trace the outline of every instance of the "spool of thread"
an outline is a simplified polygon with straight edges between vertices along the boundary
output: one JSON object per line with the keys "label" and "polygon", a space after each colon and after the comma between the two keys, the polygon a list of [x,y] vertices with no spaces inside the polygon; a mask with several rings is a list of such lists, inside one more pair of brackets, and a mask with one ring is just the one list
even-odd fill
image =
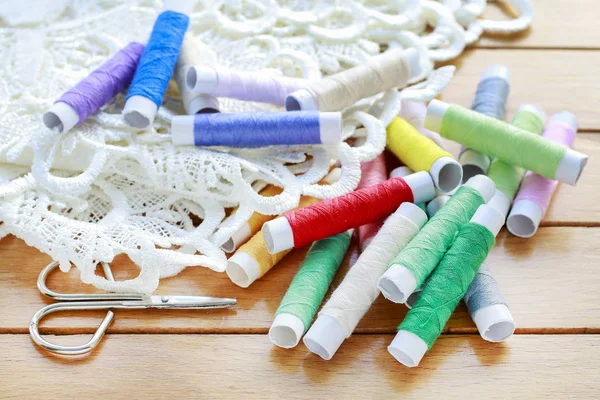
{"label": "spool of thread", "polygon": [[[533,236],[537,230],[547,210],[558,183],[557,181],[546,178],[532,172],[527,172],[524,178],[507,220],[507,228],[514,235],[527,238]],[[577,120],[575,116],[569,112],[563,111],[552,116],[544,132],[544,136],[547,140],[570,147],[573,145],[577,130]]]}
{"label": "spool of thread", "polygon": [[437,131],[446,138],[456,141],[476,150],[503,160],[508,163],[527,169],[546,177],[575,185],[587,162],[588,157],[567,147],[530,133],[506,123],[477,113],[456,105],[452,105],[436,100],[432,100],[429,105],[425,124],[427,128]]}
{"label": "spool of thread", "polygon": [[331,359],[345,339],[350,336],[379,294],[377,287],[377,280],[383,272],[394,255],[410,242],[427,220],[425,213],[412,203],[403,203],[386,221],[367,249],[361,255],[349,271],[320,312],[317,319],[306,334],[303,340],[309,350],[326,360]]}
{"label": "spool of thread", "polygon": [[200,65],[193,65],[186,70],[186,85],[194,93],[205,93],[220,97],[224,97],[284,106],[287,96],[309,84],[308,80],[274,75],[266,72],[244,72],[223,68],[217,68]]}
{"label": "spool of thread", "polygon": [[424,355],[431,347],[440,334],[460,300],[464,297],[479,268],[487,256],[495,241],[495,237],[504,223],[504,216],[491,206],[484,204],[479,207],[469,222],[462,226],[452,245],[448,250],[431,276],[426,286],[413,307],[398,328],[398,332],[388,349],[394,358],[405,366],[412,367],[417,366]]}
{"label": "spool of thread", "polygon": [[[361,179],[357,188],[358,189],[366,188],[383,182],[387,179],[387,172],[384,154],[382,153],[372,160],[367,162],[361,163]],[[378,221],[360,226],[358,230],[359,243],[362,251],[364,251],[383,224],[384,220],[383,219]]]}
{"label": "spool of thread", "polygon": [[404,178],[394,178],[373,186],[352,192],[336,198],[325,200],[309,207],[286,213],[282,216],[266,223],[262,228],[268,248],[271,253],[276,253],[286,249],[302,247],[314,241],[322,239],[365,224],[378,221],[388,216],[404,202],[413,202],[420,203],[431,199],[434,195],[433,183],[430,176],[425,172],[419,172]]}
{"label": "spool of thread", "polygon": [[[500,159],[494,159],[491,164],[487,175],[493,180],[496,185],[497,191],[495,197],[489,204],[506,216],[525,173],[524,169],[510,164]],[[532,105],[524,105],[519,108],[512,119],[511,124],[527,132],[538,135],[541,134],[544,127],[545,117],[544,113],[539,109]]]}
{"label": "spool of thread", "polygon": [[[475,276],[464,298],[469,313],[476,325],[480,334],[485,341],[498,342],[505,340],[514,333],[516,326],[507,303],[500,291],[498,283],[492,274],[486,262],[484,262]],[[416,302],[428,281],[426,280],[421,287],[413,292],[408,298],[406,302],[407,308],[412,308]],[[432,213],[428,215],[431,219],[437,211],[434,209],[430,209]],[[492,203],[494,199],[500,192],[497,191],[493,198],[488,204],[493,207]],[[445,199],[440,199],[438,202],[443,203]]]}
{"label": "spool of thread", "polygon": [[[503,65],[491,65],[485,69],[478,84],[471,109],[477,112],[499,120],[504,120],[505,108],[510,87],[509,69]],[[463,167],[463,180],[466,181],[473,176],[480,174],[487,174],[491,161],[490,157],[475,150],[467,148],[463,146],[460,151],[458,160]]]}
{"label": "spool of thread", "polygon": [[140,59],[127,95],[123,113],[125,122],[134,128],[143,129],[147,127],[152,123],[161,104],[179,55],[184,37],[189,24],[189,15],[194,5],[194,0],[165,0],[163,9],[157,18],[150,37]]}
{"label": "spool of thread", "polygon": [[386,298],[396,303],[404,303],[413,291],[421,286],[438,264],[452,244],[457,233],[463,225],[467,223],[479,207],[491,199],[495,192],[495,186],[490,179],[482,175],[478,175],[472,178],[453,195],[446,205],[434,216],[409,245],[392,260],[390,267],[381,277],[378,282],[378,287]]}
{"label": "spool of thread", "polygon": [[269,337],[272,343],[283,348],[293,348],[298,344],[302,336],[309,327],[342,261],[351,241],[351,232],[346,232],[318,241],[312,244],[300,268],[295,276],[275,314],[275,318],[269,330]]}
{"label": "spool of thread", "polygon": [[286,98],[285,104],[288,111],[301,110],[340,111],[362,99],[398,87],[405,87],[409,80],[420,74],[419,54],[415,49],[402,50],[398,48],[394,48],[373,57],[363,64],[317,81],[311,82],[305,88],[294,92]]}
{"label": "spool of thread", "polygon": [[406,121],[400,118],[395,118],[387,128],[387,148],[403,162],[403,163],[414,171],[426,171],[430,173],[437,188],[444,192],[448,192],[457,188],[462,183],[462,168],[460,164],[452,158],[451,154],[437,146],[431,139],[425,137]]}
{"label": "spool of thread", "polygon": [[[236,251],[239,247],[250,239],[254,235],[261,230],[262,226],[267,222],[275,218],[275,215],[267,215],[256,212],[254,212],[248,220],[235,232],[231,236],[221,247],[224,252],[231,253]],[[269,197],[275,196],[283,192],[281,187],[269,185],[260,192],[260,196]]]}
{"label": "spool of thread", "polygon": [[81,123],[105,104],[117,94],[123,91],[131,81],[139,59],[144,47],[141,43],[131,42],[75,86],[63,94],[43,116],[43,123],[50,129],[56,129],[61,133],[67,132],[78,123]]}
{"label": "spool of thread", "polygon": [[219,112],[219,105],[218,101],[213,95],[201,93],[196,93],[189,89],[186,83],[186,73],[189,68],[194,65],[202,65],[208,68],[217,64],[217,60],[216,55],[212,49],[192,36],[191,34],[187,34],[184,39],[176,66],[174,76],[187,114],[192,115],[198,113],[212,113]]}
{"label": "spool of thread", "polygon": [[303,111],[299,112],[262,112],[222,114],[198,114],[191,116],[176,116],[172,118],[171,129],[173,145],[219,146],[236,147],[261,147],[275,145],[295,145],[340,143],[342,139],[342,115],[338,112],[330,112]]}
{"label": "spool of thread", "polygon": [[[252,238],[238,249],[228,260],[226,272],[232,282],[241,287],[247,288],[255,281],[263,276],[291,251],[290,249],[274,254],[269,253],[262,231],[258,231]],[[329,174],[320,181],[321,184],[330,184],[336,181],[340,175],[340,168],[334,168]],[[303,195],[300,199],[297,209],[319,202],[321,200]]]}

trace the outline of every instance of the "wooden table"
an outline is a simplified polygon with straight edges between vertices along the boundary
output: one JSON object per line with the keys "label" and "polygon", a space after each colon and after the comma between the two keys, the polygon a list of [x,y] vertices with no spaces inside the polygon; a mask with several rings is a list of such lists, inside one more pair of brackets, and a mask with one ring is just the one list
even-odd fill
{"label": "wooden table", "polygon": [[[99,348],[88,356],[73,358],[52,356],[32,344],[28,332],[29,318],[48,301],[35,288],[38,272],[50,259],[12,236],[0,242],[0,398],[282,398],[459,398],[599,398],[600,358],[600,207],[599,192],[600,168],[600,32],[597,28],[597,0],[534,0],[536,15],[533,30],[510,41],[500,38],[485,38],[455,62],[459,72],[442,99],[469,107],[480,73],[491,63],[504,63],[511,69],[512,81],[507,118],[511,116],[521,103],[539,104],[549,114],[565,109],[576,113],[581,128],[574,148],[591,156],[588,167],[576,188],[561,184],[542,227],[533,239],[520,239],[501,231],[489,262],[512,309],[518,327],[517,334],[501,345],[484,342],[479,336],[463,305],[457,310],[439,340],[417,368],[409,369],[398,364],[385,350],[405,312],[404,307],[379,299],[351,337],[329,363],[310,353],[302,344],[290,351],[273,347],[265,336],[277,306],[306,251],[295,251],[278,267],[248,289],[237,288],[225,275],[194,267],[162,283],[157,293],[190,294],[237,297],[239,306],[230,310],[200,311],[117,311],[115,321]],[[72,343],[87,341],[104,313],[82,312],[47,319],[41,331],[57,342]],[[68,274],[54,273],[48,283],[58,291],[91,291],[79,282],[76,270]],[[136,270],[124,256],[113,263],[116,280],[133,276]],[[345,270],[358,255],[354,242],[344,264]]]}

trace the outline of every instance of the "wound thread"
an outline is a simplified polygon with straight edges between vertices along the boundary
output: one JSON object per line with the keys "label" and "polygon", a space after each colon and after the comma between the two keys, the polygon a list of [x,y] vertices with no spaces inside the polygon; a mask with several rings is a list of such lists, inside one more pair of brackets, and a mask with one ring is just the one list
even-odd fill
{"label": "wound thread", "polygon": [[217,99],[213,96],[208,94],[196,93],[189,89],[186,83],[186,73],[189,68],[194,65],[199,65],[212,66],[216,64],[216,55],[212,49],[192,36],[191,34],[187,34],[184,38],[179,56],[175,68],[175,78],[183,104],[187,114],[219,112],[219,104]]}
{"label": "wound thread", "polygon": [[[339,111],[353,104],[362,98],[369,97],[396,87],[406,87],[411,74],[407,51],[399,49],[392,49],[368,59],[365,63],[317,81],[311,83],[302,91],[308,95],[319,111]],[[302,103],[303,93],[293,92],[286,100],[286,110],[292,110],[304,109]]]}
{"label": "wound thread", "polygon": [[[188,27],[189,19],[187,15],[174,11],[166,10],[159,14],[156,20],[150,37],[140,59],[127,95],[126,100],[130,100],[134,96],[139,96],[149,100],[155,104],[157,108],[160,107],[175,66],[179,56],[184,36]],[[145,122],[150,123],[151,119]]]}
{"label": "wound thread", "polygon": [[486,227],[474,222],[467,222],[460,230],[453,243],[431,276],[427,284],[412,309],[410,309],[403,322],[399,325],[398,329],[413,333],[424,341],[429,350],[441,333],[450,316],[467,291],[480,266],[484,261],[495,242],[495,237]]}
{"label": "wound thread", "polygon": [[[519,191],[515,199],[515,203],[521,200],[528,200],[533,202],[539,206],[542,211],[542,217],[546,214],[549,204],[558,184],[558,181],[549,179],[532,172],[527,172],[524,178]],[[550,141],[572,148],[576,134],[576,130],[566,124],[560,122],[550,121],[546,127],[543,136]]]}
{"label": "wound thread", "polygon": [[[367,162],[361,163],[361,179],[357,188],[360,189],[370,187],[385,181],[387,178],[387,172],[384,154],[382,153],[372,160]],[[359,243],[362,251],[364,251],[368,243],[377,233],[383,224],[383,219],[375,222],[363,225],[358,228]]]}
{"label": "wound thread", "polygon": [[499,158],[510,164],[534,171],[546,177],[554,178],[567,149],[566,147],[552,142],[501,121],[483,115],[456,105],[450,105],[444,114],[440,131],[441,135],[449,139],[456,141],[485,154]]}
{"label": "wound thread", "polygon": [[[494,159],[491,164],[487,175],[494,181],[498,190],[502,192],[508,197],[509,201],[513,201],[525,173],[524,169],[510,164],[500,159]],[[541,134],[543,127],[543,122],[537,114],[520,108],[515,114],[511,122],[511,124],[523,130],[537,135]]]}
{"label": "wound thread", "polygon": [[288,212],[283,215],[287,220],[292,229],[295,248],[302,247],[310,243],[368,223],[379,221],[393,212],[404,202],[413,202],[414,198],[410,187],[403,178],[393,178],[379,184],[352,192],[345,195],[323,201],[294,211]]}
{"label": "wound thread", "polygon": [[319,315],[328,315],[336,319],[344,329],[346,337],[350,336],[362,318],[369,309],[379,294],[377,286],[377,281],[381,275],[387,268],[389,261],[411,241],[419,231],[419,227],[410,219],[396,211],[385,222],[377,235],[351,268],[335,291],[319,313]]}
{"label": "wound thread", "polygon": [[308,329],[337,271],[343,260],[351,240],[350,232],[343,233],[318,241],[312,244],[301,266],[290,285],[275,314],[276,316],[283,313],[295,315],[303,322],[304,332]]}
{"label": "wound thread", "polygon": [[484,199],[478,191],[468,186],[462,186],[431,219],[408,245],[394,257],[389,266],[392,268],[396,265],[402,265],[412,272],[415,278],[417,288],[421,286],[443,257],[452,244],[461,227],[469,221],[480,205],[485,203]]}
{"label": "wound thread", "polygon": [[473,318],[480,309],[499,304],[506,306],[508,309],[508,304],[500,291],[498,283],[492,274],[486,262],[483,262],[464,296],[464,300],[470,315]]}
{"label": "wound thread", "polygon": [[172,135],[174,144],[180,145],[187,144],[191,141],[190,135],[193,135],[193,143],[197,146],[221,146],[245,148],[252,147],[262,147],[274,145],[298,145],[332,143],[340,143],[342,135],[342,121],[340,113],[322,113],[315,111],[300,111],[296,112],[273,112],[217,114],[198,114],[192,117],[184,116],[177,116],[172,118]]}
{"label": "wound thread", "polygon": [[217,69],[205,66],[197,65],[187,71],[187,78],[188,86],[194,93],[207,93],[219,97],[233,98],[238,100],[258,102],[284,106],[286,97],[293,92],[306,86],[309,82],[304,79],[280,76],[265,72],[245,72],[222,68]]}
{"label": "wound thread", "polygon": [[[63,94],[55,103],[65,103],[73,109],[78,117],[78,123],[82,123],[92,114],[97,111],[111,99],[126,88],[132,80],[137,65],[144,48],[142,44],[135,42],[131,42],[98,68],[68,91]],[[44,116],[44,122],[49,128],[53,128],[55,125],[50,124],[49,117]]]}

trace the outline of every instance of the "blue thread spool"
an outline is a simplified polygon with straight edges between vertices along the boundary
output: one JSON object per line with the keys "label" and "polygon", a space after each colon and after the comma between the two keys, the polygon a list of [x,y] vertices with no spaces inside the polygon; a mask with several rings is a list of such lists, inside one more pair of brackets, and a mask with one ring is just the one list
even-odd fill
{"label": "blue thread spool", "polygon": [[342,117],[340,112],[334,112],[301,111],[297,112],[241,113],[229,114],[199,114],[191,116],[173,116],[171,130],[173,144],[178,145],[244,147],[261,147],[275,145],[298,145],[340,143],[342,136]]}
{"label": "blue thread spool", "polygon": [[180,52],[184,36],[189,24],[189,17],[194,5],[194,0],[165,0],[163,10],[157,18],[150,37],[138,65],[126,98],[126,103],[123,111],[124,119],[130,126],[141,129],[148,127],[152,122],[161,104]]}

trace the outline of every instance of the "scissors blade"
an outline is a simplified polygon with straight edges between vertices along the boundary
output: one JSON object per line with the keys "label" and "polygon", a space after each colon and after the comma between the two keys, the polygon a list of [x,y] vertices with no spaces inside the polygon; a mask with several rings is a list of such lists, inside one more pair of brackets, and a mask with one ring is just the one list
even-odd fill
{"label": "scissors blade", "polygon": [[176,295],[172,296],[166,295],[151,295],[148,300],[148,306],[152,308],[191,309],[222,308],[230,307],[237,304],[237,300],[232,298],[207,297],[203,296],[182,296]]}

